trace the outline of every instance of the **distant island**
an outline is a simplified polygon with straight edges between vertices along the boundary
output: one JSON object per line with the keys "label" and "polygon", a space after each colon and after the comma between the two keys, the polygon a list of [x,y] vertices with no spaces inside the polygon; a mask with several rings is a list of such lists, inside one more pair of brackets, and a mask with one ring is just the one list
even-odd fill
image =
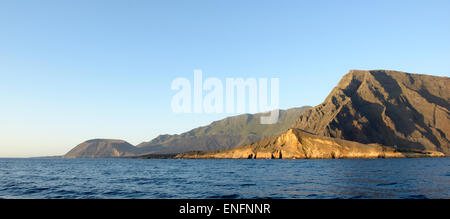
{"label": "distant island", "polygon": [[122,140],[96,139],[84,142],[67,153],[63,158],[92,158],[115,157],[154,158],[196,158],[274,159],[345,158],[387,158],[410,157],[438,157],[450,155],[450,142],[448,138],[450,134],[450,78],[385,70],[352,70],[341,79],[322,104],[314,107],[301,107],[281,111],[278,123],[271,125],[259,124],[259,119],[265,113],[247,114],[226,118],[204,127],[200,127],[179,135],[162,135],[150,141],[134,146]]}

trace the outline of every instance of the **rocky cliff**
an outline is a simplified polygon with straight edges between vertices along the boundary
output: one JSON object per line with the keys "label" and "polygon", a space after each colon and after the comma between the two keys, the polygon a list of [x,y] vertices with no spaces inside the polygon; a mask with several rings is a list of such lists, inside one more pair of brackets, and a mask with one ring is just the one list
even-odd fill
{"label": "rocky cliff", "polygon": [[416,157],[435,157],[444,156],[443,152],[431,151],[407,150],[402,150],[387,146],[383,146],[378,144],[363,144],[356,142],[335,138],[320,136],[307,133],[298,129],[291,129],[277,137],[266,138],[260,141],[235,148],[227,150],[212,152],[192,152],[180,154],[175,158],[206,159],[321,159],[325,158],[329,159],[352,158],[393,158]]}
{"label": "rocky cliff", "polygon": [[375,143],[396,147],[406,150],[437,151],[450,155],[450,145],[449,141],[450,131],[450,78],[383,70],[364,71],[352,70],[342,78],[323,103],[301,114],[292,127],[322,136],[326,136],[349,140],[366,144]]}

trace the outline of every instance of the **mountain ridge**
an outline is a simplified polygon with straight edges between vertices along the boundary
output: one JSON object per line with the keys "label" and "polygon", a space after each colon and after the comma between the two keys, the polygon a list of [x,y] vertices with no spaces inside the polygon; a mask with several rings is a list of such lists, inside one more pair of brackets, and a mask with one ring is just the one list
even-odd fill
{"label": "mountain ridge", "polygon": [[227,158],[242,159],[250,158],[269,159],[305,159],[314,158],[318,159],[343,158],[392,158],[415,157],[440,157],[449,155],[449,140],[450,122],[449,103],[450,93],[449,89],[450,81],[449,77],[442,77],[385,70],[352,70],[343,77],[322,103],[302,113],[288,131],[278,136],[265,139],[231,149],[212,152],[192,152],[180,154],[178,158]]}
{"label": "mountain ridge", "polygon": [[[131,157],[147,155],[154,155],[175,154],[195,150],[212,150],[229,149],[247,143],[256,141],[261,139],[279,134],[286,130],[292,125],[292,121],[300,115],[300,113],[310,108],[308,105],[303,107],[298,107],[285,110],[280,110],[280,116],[279,121],[275,124],[260,124],[260,118],[267,115],[269,113],[245,114],[228,117],[221,120],[214,121],[208,125],[195,128],[181,134],[169,135],[168,134],[160,135],[148,142],[143,142],[135,146],[128,143],[122,140],[104,139],[94,139],[83,142],[62,157],[69,158],[123,157]],[[119,148],[112,147],[110,143],[121,140],[123,145]]]}
{"label": "mountain ridge", "polygon": [[449,88],[450,78],[420,74],[414,74],[396,71],[382,70],[352,70],[346,74],[328,96],[323,103],[301,114],[292,127],[320,135],[350,140],[367,144],[376,143],[408,149],[437,150],[450,155],[450,146],[448,138],[450,134],[450,92]]}
{"label": "mountain ridge", "polygon": [[[350,70],[339,82],[321,104],[314,107],[304,107],[280,110],[280,119],[276,125],[269,126],[260,124],[259,119],[265,113],[238,115],[215,121],[206,126],[199,127],[178,135],[161,135],[147,142],[143,142],[136,147],[123,142],[120,148],[112,147],[108,140],[97,142],[86,142],[71,150],[81,154],[98,153],[113,154],[118,156],[139,155],[157,155],[182,153],[182,157],[196,156],[209,154],[205,157],[215,157],[211,154],[235,153],[243,148],[247,148],[244,155],[230,156],[242,158],[248,156],[249,150],[257,151],[267,147],[276,147],[279,151],[285,146],[267,142],[289,133],[290,137],[299,141],[288,141],[304,150],[301,138],[317,144],[307,145],[307,148],[313,148],[320,154],[314,158],[330,158],[330,153],[322,150],[318,145],[333,151],[335,157],[340,157],[336,153],[342,153],[343,158],[367,157],[374,158],[374,156],[359,154],[354,156],[354,151],[366,151],[371,148],[370,152],[382,157],[398,157],[433,156],[450,155],[450,142],[448,138],[450,134],[450,78],[423,74],[414,74],[397,71],[385,70]],[[188,155],[189,151],[204,151],[195,153]],[[345,150],[346,144],[353,145]],[[302,157],[297,153],[293,158]],[[92,144],[97,145],[97,150]]]}
{"label": "mountain ridge", "polygon": [[[159,153],[179,153],[189,151],[187,148],[198,150],[208,150],[227,149],[247,143],[256,141],[266,137],[274,136],[280,134],[291,126],[294,119],[299,116],[302,112],[311,108],[308,105],[303,107],[298,107],[285,110],[280,110],[280,116],[277,124],[260,124],[260,118],[267,115],[269,113],[245,114],[228,117],[221,120],[215,121],[208,125],[199,127],[178,135],[163,135],[159,136],[148,143],[144,142],[137,146],[148,153],[152,153],[152,149],[156,148]],[[163,150],[160,148],[169,148],[167,147],[177,148],[177,150]]]}

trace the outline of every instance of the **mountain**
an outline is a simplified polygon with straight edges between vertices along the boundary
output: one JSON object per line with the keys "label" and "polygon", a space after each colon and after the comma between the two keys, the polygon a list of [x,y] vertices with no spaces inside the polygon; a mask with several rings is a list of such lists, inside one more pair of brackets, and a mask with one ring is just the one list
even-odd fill
{"label": "mountain", "polygon": [[277,123],[273,124],[260,124],[260,117],[269,115],[265,113],[251,114],[246,114],[230,117],[214,122],[209,125],[191,130],[185,133],[178,135],[161,135],[154,139],[148,142],[144,142],[136,146],[136,147],[122,140],[114,140],[100,139],[87,141],[77,146],[63,157],[70,158],[120,157],[139,156],[152,155],[171,154],[197,150],[205,151],[227,149],[258,140],[267,137],[279,135],[284,131],[288,130],[292,123],[303,112],[311,107],[306,106],[304,107],[294,108],[286,110],[280,110],[279,119]]}
{"label": "mountain", "polygon": [[137,151],[136,147],[123,140],[101,139],[92,139],[94,140],[89,140],[82,143],[78,145],[62,157],[65,158],[105,158],[116,157],[133,156]]}
{"label": "mountain", "polygon": [[450,78],[383,70],[362,71],[358,70],[352,70],[346,74],[325,100],[323,103],[303,113],[296,121],[293,127],[322,136],[327,136],[354,141],[366,144],[373,143],[390,146],[395,146],[404,150],[439,151],[450,156],[450,145],[449,141],[450,131]]}
{"label": "mountain", "polygon": [[444,153],[433,151],[415,151],[413,150],[405,151],[398,150],[393,147],[389,147],[376,144],[363,144],[356,142],[335,138],[320,136],[308,133],[298,129],[291,129],[276,137],[267,138],[257,142],[237,147],[232,149],[213,152],[189,152],[180,154],[175,158],[181,158],[235,159],[291,159],[296,158],[300,159],[347,158],[392,158],[415,157],[435,157],[444,156]]}
{"label": "mountain", "polygon": [[449,78],[384,70],[376,70],[368,71],[352,70],[346,74],[332,91],[322,104],[303,112],[288,131],[276,137],[272,137],[231,149],[212,152],[191,152],[178,155],[179,158],[344,158],[411,157],[445,156],[450,154],[449,142],[450,128],[450,101]]}
{"label": "mountain", "polygon": [[263,138],[278,135],[287,130],[291,126],[293,121],[301,115],[299,114],[312,107],[306,106],[304,107],[294,108],[286,110],[280,110],[279,118],[277,123],[269,125],[260,123],[260,117],[269,115],[267,113],[247,114],[229,117],[212,123],[209,125],[197,128],[179,135],[161,135],[149,142],[142,143],[137,146],[141,149],[142,153],[153,154],[179,153],[193,150],[200,151],[209,151],[214,150],[227,149],[251,142],[257,141]]}
{"label": "mountain", "polygon": [[138,145],[142,154],[158,154],[179,153],[189,151],[207,151],[234,148],[234,147],[259,140],[266,137],[276,136],[289,129],[295,119],[299,117],[302,112],[311,108],[306,106],[304,107],[294,108],[286,110],[280,110],[279,119],[277,123],[273,124],[260,124],[260,117],[269,115],[267,113],[249,114],[245,114],[226,118],[222,120],[216,121],[207,126],[197,128],[179,135],[161,135],[149,142],[145,142]]}
{"label": "mountain", "polygon": [[[406,157],[450,155],[450,142],[448,138],[450,134],[450,78],[385,70],[352,70],[341,79],[323,103],[313,108],[305,107],[281,111],[278,123],[271,125],[260,124],[260,118],[265,114],[246,114],[227,118],[179,135],[162,135],[148,142],[141,143],[136,147],[128,144],[119,149],[106,143],[98,144],[82,143],[65,156],[98,157],[112,156],[155,155],[182,153],[179,157],[228,158],[246,158],[251,155],[260,158],[305,158]],[[201,152],[183,153],[189,151],[216,151],[214,152]]]}

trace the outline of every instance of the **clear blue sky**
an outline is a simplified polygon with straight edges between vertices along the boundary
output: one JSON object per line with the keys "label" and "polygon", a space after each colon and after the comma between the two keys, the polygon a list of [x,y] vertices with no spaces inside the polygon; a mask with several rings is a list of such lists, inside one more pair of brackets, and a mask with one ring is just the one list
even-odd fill
{"label": "clear blue sky", "polygon": [[230,115],[224,114],[174,114],[170,107],[171,98],[176,92],[170,89],[171,81],[177,77],[193,78],[193,69],[202,69],[205,77],[216,77],[222,79],[226,77],[280,77],[280,108],[319,104],[349,69],[388,69],[445,76],[450,76],[450,1],[340,0],[281,1],[217,0],[142,1],[130,0],[117,1],[105,0],[42,0],[38,1],[4,0],[0,3],[0,157],[19,157],[63,154],[82,141],[93,138],[107,138],[124,139],[134,144],[150,140],[158,135],[179,133]]}

